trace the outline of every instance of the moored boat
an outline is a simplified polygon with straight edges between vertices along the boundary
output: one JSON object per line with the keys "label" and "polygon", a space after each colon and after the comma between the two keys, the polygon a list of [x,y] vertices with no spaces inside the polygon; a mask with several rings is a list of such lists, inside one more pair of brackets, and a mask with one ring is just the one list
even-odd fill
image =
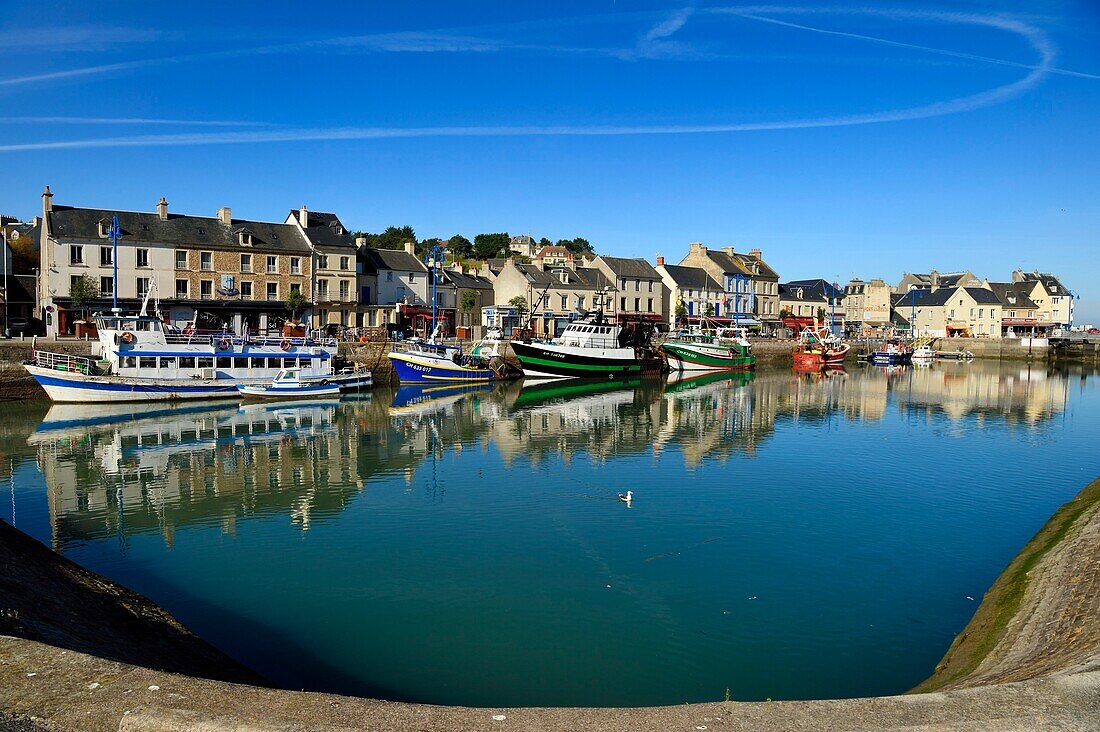
{"label": "moored boat", "polygon": [[710,330],[696,328],[679,332],[662,342],[660,347],[673,371],[701,371],[753,369],[757,359],[751,352],[751,345],[746,336],[744,329],[736,328],[725,328]]}
{"label": "moored boat", "polygon": [[883,345],[869,355],[868,360],[872,363],[878,365],[901,365],[911,363],[913,355],[913,349],[907,342],[896,338],[885,340]]}
{"label": "moored boat", "polygon": [[340,396],[340,387],[325,380],[314,382],[302,381],[300,368],[282,369],[272,380],[269,384],[238,384],[237,389],[241,396],[250,398],[281,399],[314,398]]}
{"label": "moored boat", "polygon": [[237,398],[239,384],[266,384],[284,368],[298,368],[304,383],[324,380],[346,392],[370,388],[373,382],[369,370],[346,369],[338,371],[333,368],[339,345],[333,338],[240,336],[224,331],[212,333],[182,331],[143,311],[140,315],[102,314],[95,317],[98,335],[91,358],[40,350],[35,341],[31,359],[23,365],[54,402],[99,403]]}
{"label": "moored boat", "polygon": [[835,335],[825,326],[804,328],[800,334],[800,340],[793,353],[794,366],[802,369],[842,364],[850,351],[851,346]]}
{"label": "moored boat", "polygon": [[602,311],[594,311],[569,324],[560,336],[549,341],[512,341],[511,346],[522,368],[525,377],[542,378],[583,378],[622,379],[649,373],[658,374],[664,370],[664,361],[649,343],[654,330],[651,323],[641,322],[633,323],[631,328],[625,328],[606,319]]}
{"label": "moored boat", "polygon": [[407,343],[399,350],[387,354],[401,383],[459,382],[489,382],[510,377],[512,370],[500,355],[499,342],[493,338],[482,341],[475,345],[469,353],[463,353],[460,347],[440,343],[435,333],[428,341],[415,340]]}

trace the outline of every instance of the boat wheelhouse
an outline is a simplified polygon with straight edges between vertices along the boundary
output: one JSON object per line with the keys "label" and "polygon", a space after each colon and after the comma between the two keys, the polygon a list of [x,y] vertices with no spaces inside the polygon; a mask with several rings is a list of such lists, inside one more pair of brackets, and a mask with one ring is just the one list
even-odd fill
{"label": "boat wheelhouse", "polygon": [[239,385],[267,384],[283,369],[297,369],[304,382],[327,380],[347,392],[371,387],[370,371],[347,369],[338,372],[333,368],[339,345],[334,339],[240,336],[227,332],[180,331],[156,317],[142,314],[131,316],[114,313],[95,317],[98,336],[91,358],[43,351],[34,346],[32,359],[24,366],[55,402],[104,402],[228,398],[237,398]]}

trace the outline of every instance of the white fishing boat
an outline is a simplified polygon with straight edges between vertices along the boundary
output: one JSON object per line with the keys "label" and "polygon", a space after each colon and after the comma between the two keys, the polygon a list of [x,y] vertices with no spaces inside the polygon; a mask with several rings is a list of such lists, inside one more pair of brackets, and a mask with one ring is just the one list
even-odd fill
{"label": "white fishing boat", "polygon": [[318,382],[302,381],[301,369],[295,368],[281,370],[269,384],[239,384],[236,389],[243,397],[273,399],[312,398],[339,396],[341,388],[325,379]]}
{"label": "white fishing boat", "polygon": [[238,385],[267,384],[284,369],[297,369],[303,382],[314,383],[324,380],[344,391],[368,390],[373,385],[369,370],[333,368],[339,345],[334,339],[240,336],[227,332],[182,331],[145,312],[137,315],[101,314],[93,319],[99,333],[90,357],[43,351],[35,341],[31,359],[23,365],[54,402],[101,403],[195,399],[239,398]]}
{"label": "white fishing boat", "polygon": [[931,346],[926,344],[914,349],[911,357],[913,362],[931,362],[936,356],[935,350],[931,348]]}

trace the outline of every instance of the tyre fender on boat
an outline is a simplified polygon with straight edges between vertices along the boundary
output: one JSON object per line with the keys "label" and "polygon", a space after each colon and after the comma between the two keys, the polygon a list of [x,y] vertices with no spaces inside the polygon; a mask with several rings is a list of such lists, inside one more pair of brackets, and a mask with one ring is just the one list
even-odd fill
{"label": "tyre fender on boat", "polygon": [[218,338],[215,344],[217,350],[222,351],[226,351],[231,348],[231,344],[229,340],[225,338]]}

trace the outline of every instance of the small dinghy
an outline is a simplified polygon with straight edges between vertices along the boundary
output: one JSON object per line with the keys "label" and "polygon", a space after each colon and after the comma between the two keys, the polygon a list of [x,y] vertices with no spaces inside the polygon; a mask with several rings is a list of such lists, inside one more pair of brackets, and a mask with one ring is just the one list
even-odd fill
{"label": "small dinghy", "polygon": [[300,370],[296,368],[280,370],[269,385],[255,384],[248,385],[242,384],[237,387],[240,394],[245,397],[282,399],[297,398],[313,398],[333,396],[340,396],[340,385],[330,383],[326,380],[314,381],[302,381]]}

